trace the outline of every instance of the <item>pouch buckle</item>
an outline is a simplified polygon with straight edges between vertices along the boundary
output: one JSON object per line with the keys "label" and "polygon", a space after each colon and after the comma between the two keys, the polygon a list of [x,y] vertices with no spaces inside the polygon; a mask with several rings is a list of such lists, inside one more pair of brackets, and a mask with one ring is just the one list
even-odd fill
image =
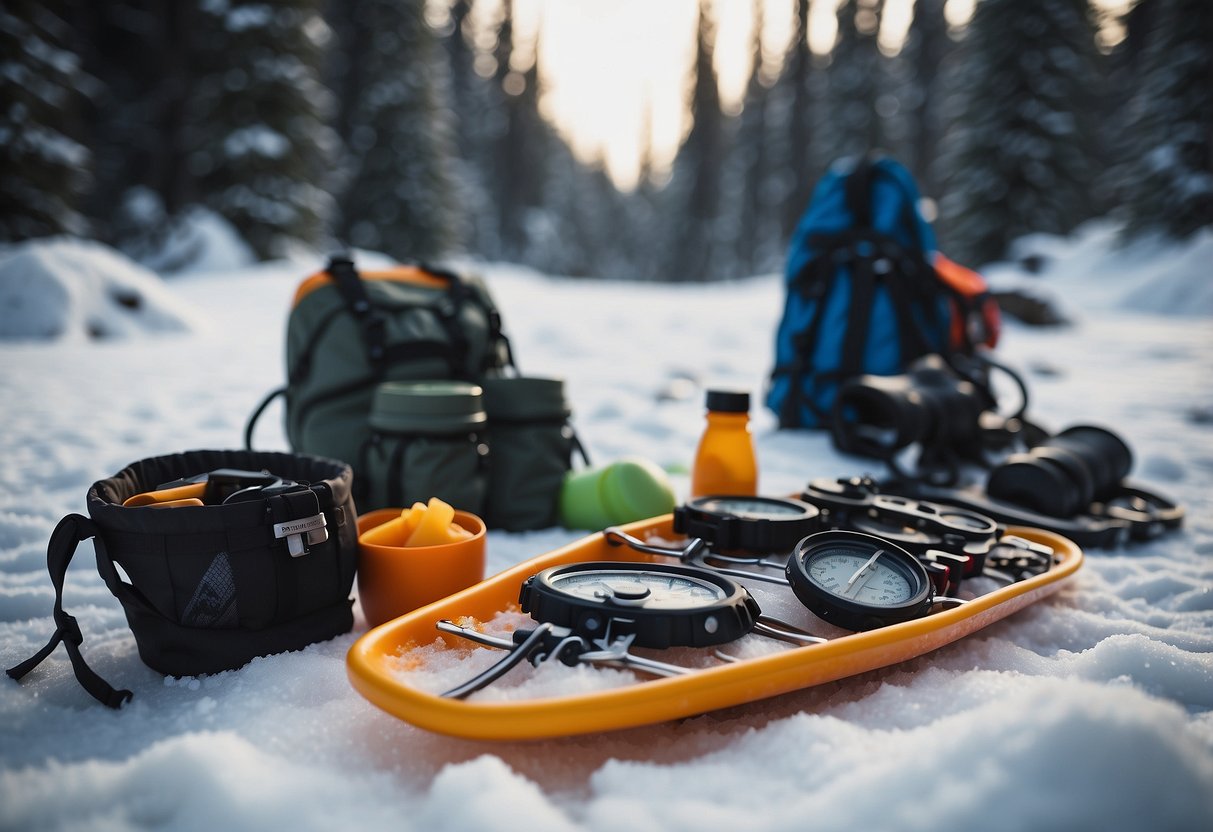
{"label": "pouch buckle", "polygon": [[321,544],[327,541],[329,537],[323,513],[319,513],[311,517],[274,524],[273,531],[276,539],[286,538],[288,551],[292,558],[301,557],[309,552],[308,546]]}

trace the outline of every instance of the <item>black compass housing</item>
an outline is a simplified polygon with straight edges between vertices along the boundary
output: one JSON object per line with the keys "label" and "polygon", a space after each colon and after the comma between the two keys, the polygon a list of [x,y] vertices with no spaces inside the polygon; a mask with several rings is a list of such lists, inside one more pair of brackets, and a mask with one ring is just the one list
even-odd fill
{"label": "black compass housing", "polygon": [[707,540],[714,550],[721,552],[739,551],[751,553],[787,553],[804,537],[821,529],[820,512],[817,507],[801,500],[750,496],[713,495],[696,498],[675,509],[673,523],[674,532]]}
{"label": "black compass housing", "polygon": [[[886,540],[863,533],[847,531],[826,531],[810,536],[797,545],[788,561],[786,575],[794,594],[813,613],[824,620],[841,628],[854,631],[865,631],[921,617],[928,612],[933,602],[934,588],[925,567],[909,552]],[[907,600],[896,605],[876,605],[841,597],[821,585],[811,574],[812,565],[817,559],[842,553],[858,555],[866,559],[879,549],[890,555],[884,562],[909,584],[912,592]]]}
{"label": "black compass housing", "polygon": [[[634,646],[661,649],[675,646],[702,647],[719,645],[738,639],[752,629],[760,613],[759,605],[746,589],[728,577],[700,568],[672,564],[603,561],[571,564],[549,568],[528,578],[520,587],[519,606],[537,621],[567,628],[590,641],[632,635]],[[559,580],[575,573],[609,572],[624,577],[643,574],[645,580],[659,582],[665,577],[707,583],[722,591],[723,598],[699,605],[675,608],[647,607],[641,597],[580,597],[558,587]]]}

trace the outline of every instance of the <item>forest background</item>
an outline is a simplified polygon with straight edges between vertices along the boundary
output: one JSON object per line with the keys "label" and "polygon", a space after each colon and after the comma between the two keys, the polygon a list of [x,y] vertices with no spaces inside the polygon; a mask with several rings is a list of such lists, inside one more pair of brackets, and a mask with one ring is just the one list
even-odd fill
{"label": "forest background", "polygon": [[[945,252],[974,267],[1013,255],[1012,242],[1028,232],[1067,233],[1094,216],[1119,219],[1126,237],[1155,234],[1184,238],[1213,222],[1213,4],[1203,0],[1144,0],[1114,11],[1079,0],[979,0],[969,15],[939,0],[915,0],[903,40],[891,46],[878,36],[893,0],[830,0],[837,26],[832,45],[814,52],[810,0],[754,0],[750,78],[738,103],[723,102],[714,61],[717,4],[699,0],[685,90],[682,136],[671,159],[658,160],[651,146],[651,115],[644,123],[637,180],[622,188],[599,156],[579,150],[551,118],[540,48],[517,43],[514,0],[7,0],[0,14],[0,243],[68,233],[103,240],[163,274],[187,267],[207,243],[197,231],[201,214],[223,218],[261,259],[350,245],[423,262],[456,256],[527,264],[550,274],[671,281],[724,279],[780,269],[789,237],[819,175],[838,157],[882,148],[904,162],[920,182]],[[791,21],[785,48],[774,51],[761,34],[774,9]],[[620,42],[619,62],[638,59]]]}

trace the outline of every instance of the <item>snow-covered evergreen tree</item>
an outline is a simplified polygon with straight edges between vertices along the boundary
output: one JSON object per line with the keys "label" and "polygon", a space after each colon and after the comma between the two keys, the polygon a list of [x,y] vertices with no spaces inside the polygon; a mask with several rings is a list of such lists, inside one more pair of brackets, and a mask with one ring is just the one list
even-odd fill
{"label": "snow-covered evergreen tree", "polygon": [[63,233],[83,234],[87,225],[78,208],[90,181],[91,152],[77,137],[82,71],[60,4],[26,0],[6,1],[0,12],[0,113],[0,169],[4,183],[0,189],[0,241],[15,241]]}
{"label": "snow-covered evergreen tree", "polygon": [[453,162],[464,233],[463,237],[469,252],[491,260],[501,256],[501,239],[497,213],[492,197],[493,147],[504,133],[505,121],[502,92],[499,86],[477,72],[477,62],[492,60],[491,56],[478,51],[472,14],[473,0],[454,0],[449,9],[447,23],[441,33],[450,71],[450,79],[452,126],[458,151]]}
{"label": "snow-covered evergreen tree", "polygon": [[943,193],[940,205],[942,247],[954,257],[976,265],[1000,258],[1012,240],[1029,232],[1067,233],[1091,215],[1096,101],[1100,85],[1100,67],[1087,0],[981,0],[968,29],[951,93],[960,99],[962,116],[953,126],[937,164]]}
{"label": "snow-covered evergreen tree", "polygon": [[770,67],[765,66],[762,39],[765,6],[755,2],[751,49],[752,65],[741,112],[736,122],[724,173],[722,213],[734,251],[733,255],[738,273],[751,274],[777,267],[782,255],[781,205],[777,201],[783,189],[770,194],[773,160],[769,114],[772,104],[774,78],[769,77]]}
{"label": "snow-covered evergreen tree", "polygon": [[405,261],[435,260],[457,247],[460,224],[455,203],[455,182],[451,156],[454,141],[448,120],[446,66],[437,41],[425,18],[424,0],[352,0],[346,4],[348,41],[344,49],[351,74],[358,81],[350,87],[348,130],[345,140],[349,178],[339,198],[338,237],[354,246],[379,250]]}
{"label": "snow-covered evergreen tree", "polygon": [[507,0],[505,7],[506,15],[498,35],[497,71],[494,81],[503,95],[504,130],[494,145],[492,160],[492,181],[503,255],[512,260],[526,262],[529,245],[527,227],[531,212],[543,206],[548,178],[547,167],[556,137],[554,131],[539,111],[540,94],[538,44],[531,64],[523,71],[514,65],[512,0]]}
{"label": "snow-covered evergreen tree", "polygon": [[328,185],[339,142],[329,126],[332,113],[331,95],[319,80],[323,53],[332,33],[317,11],[320,0],[199,0],[196,79],[189,101],[186,143],[189,149],[188,163],[200,201],[231,222],[262,258],[284,254],[296,246],[322,244],[333,205]]}
{"label": "snow-covered evergreen tree", "polygon": [[85,127],[94,157],[94,182],[85,206],[94,234],[144,263],[167,269],[181,265],[181,259],[162,260],[175,233],[189,228],[188,222],[180,224],[196,197],[185,144],[187,98],[194,79],[199,9],[196,3],[159,3],[146,0],[109,0],[74,4],[71,18],[83,48],[84,70],[93,80]]}
{"label": "snow-covered evergreen tree", "polygon": [[1128,214],[1128,234],[1159,232],[1181,239],[1213,224],[1213,4],[1205,0],[1144,0],[1152,6],[1155,28],[1146,34],[1146,44],[1141,55],[1139,81],[1131,102],[1124,110],[1127,159],[1120,169],[1119,195]]}
{"label": "snow-covered evergreen tree", "polygon": [[770,164],[773,174],[764,185],[764,193],[781,207],[782,237],[788,239],[802,214],[820,172],[817,149],[820,113],[816,105],[814,61],[808,42],[810,0],[797,0],[791,39],[780,76],[771,95],[771,111],[769,115],[771,134]]}
{"label": "snow-covered evergreen tree", "polygon": [[944,129],[944,93],[940,77],[953,60],[954,42],[948,35],[948,26],[944,14],[945,0],[914,0],[913,18],[901,51],[890,63],[892,89],[895,105],[885,123],[890,149],[915,177],[923,194],[937,196],[932,167]]}
{"label": "snow-covered evergreen tree", "polygon": [[823,164],[827,164],[838,157],[855,155],[887,147],[881,109],[887,112],[889,104],[881,98],[892,100],[888,91],[886,61],[879,49],[877,39],[883,0],[845,0],[838,8],[838,36],[830,57],[825,87],[825,107],[818,138],[818,147]]}
{"label": "snow-covered evergreen tree", "polygon": [[706,3],[700,0],[690,108],[692,126],[675,159],[670,183],[661,197],[670,223],[667,239],[669,248],[662,267],[665,279],[673,281],[696,281],[727,276],[728,247],[722,243],[717,226],[720,206],[720,171],[725,152],[725,133],[716,76],[713,65],[713,29]]}

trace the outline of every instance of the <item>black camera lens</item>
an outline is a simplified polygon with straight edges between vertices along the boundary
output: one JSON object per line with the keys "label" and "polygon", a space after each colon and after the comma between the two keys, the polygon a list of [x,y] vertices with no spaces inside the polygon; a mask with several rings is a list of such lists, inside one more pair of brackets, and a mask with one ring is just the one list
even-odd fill
{"label": "black camera lens", "polygon": [[903,377],[864,376],[843,386],[838,395],[832,428],[835,445],[842,451],[870,457],[885,457],[919,440],[928,429],[924,418],[926,414],[921,399]]}
{"label": "black camera lens", "polygon": [[1050,516],[1067,517],[1083,512],[1092,502],[1106,500],[1114,493],[1131,468],[1132,458],[1129,448],[1119,437],[1107,430],[1092,426],[1073,426],[1024,453],[1013,455],[991,472],[987,482],[987,492],[990,497],[1026,507]]}
{"label": "black camera lens", "polygon": [[973,452],[978,444],[980,416],[987,403],[973,384],[956,376],[938,356],[930,355],[914,363],[906,374],[895,376],[862,375],[843,384],[836,399],[832,428],[834,444],[844,452],[885,459],[915,443],[936,450],[946,448],[959,450],[962,455]]}

